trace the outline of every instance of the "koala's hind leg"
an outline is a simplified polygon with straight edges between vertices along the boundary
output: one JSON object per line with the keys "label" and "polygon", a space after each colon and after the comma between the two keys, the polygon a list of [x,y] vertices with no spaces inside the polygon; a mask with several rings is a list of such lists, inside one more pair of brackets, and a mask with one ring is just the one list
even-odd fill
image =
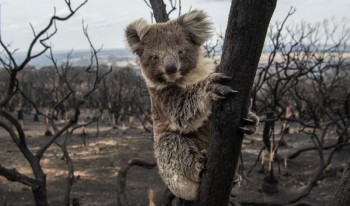
{"label": "koala's hind leg", "polygon": [[155,138],[157,139],[154,143],[155,154],[160,174],[165,183],[174,194],[176,196],[186,200],[193,200],[197,198],[201,172],[204,170],[205,156],[191,139],[182,134],[171,133],[167,133]]}

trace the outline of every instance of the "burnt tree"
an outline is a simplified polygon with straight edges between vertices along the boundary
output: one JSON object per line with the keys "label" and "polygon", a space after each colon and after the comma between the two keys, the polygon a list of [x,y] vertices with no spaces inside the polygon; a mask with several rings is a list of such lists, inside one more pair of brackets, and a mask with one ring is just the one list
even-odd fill
{"label": "burnt tree", "polygon": [[157,23],[158,22],[167,22],[169,19],[168,13],[166,11],[166,6],[163,0],[151,0],[149,1],[154,12],[154,15],[153,15]]}
{"label": "burnt tree", "polygon": [[213,116],[209,147],[207,153],[207,158],[206,171],[203,175],[200,191],[200,206],[211,205],[227,205],[232,187],[232,183],[240,154],[243,137],[243,133],[239,128],[244,123],[240,120],[247,115],[251,90],[262,49],[270,20],[276,5],[276,0],[250,0],[244,1],[232,0],[230,12],[224,41],[222,58],[218,73],[219,71],[232,77],[231,85],[233,89],[240,92],[236,95],[221,102],[214,102],[213,107]]}
{"label": "burnt tree", "polygon": [[[56,24],[60,21],[62,22],[67,21],[83,6],[89,1],[83,0],[77,7],[72,7],[71,0],[65,0],[66,7],[70,11],[65,15],[56,15],[56,12],[51,16],[47,25],[37,33],[32,26],[34,36],[23,60],[19,60],[14,57],[15,51],[10,51],[10,47],[4,41],[0,36],[0,48],[4,49],[3,54],[0,58],[0,65],[7,71],[7,90],[1,89],[5,95],[0,94],[0,128],[4,129],[10,139],[11,138],[30,166],[32,174],[27,175],[21,171],[4,166],[0,163],[0,176],[5,177],[8,181],[18,182],[30,187],[34,196],[35,205],[41,206],[45,206],[49,205],[47,186],[47,175],[43,166],[42,162],[48,149],[54,144],[60,147],[67,165],[68,175],[63,205],[70,205],[70,194],[74,178],[74,172],[73,163],[68,153],[66,141],[70,137],[74,130],[81,126],[78,122],[80,115],[82,105],[86,103],[94,92],[101,81],[109,72],[100,73],[97,57],[97,52],[93,46],[87,32],[87,28],[83,23],[83,31],[90,45],[91,53],[91,63],[82,71],[93,80],[91,86],[85,86],[85,91],[73,88],[74,81],[68,77],[68,70],[72,68],[67,57],[66,64],[59,68],[52,52],[52,47],[49,42],[57,32]],[[68,101],[74,102],[74,114],[69,121],[61,126],[57,125],[54,121],[54,115],[48,115],[39,110],[41,102],[35,95],[31,95],[26,86],[27,82],[20,76],[26,71],[30,74],[38,71],[34,70],[30,71],[28,65],[30,61],[50,51],[50,57],[52,61],[54,72],[54,79],[46,78],[44,84],[36,84],[52,88],[48,85],[55,84],[50,91],[57,95],[53,97],[48,95],[45,98],[53,100],[51,104],[52,108],[52,114]],[[51,125],[54,129],[54,134],[40,142],[36,149],[32,150],[31,141],[27,141],[29,135],[17,119],[7,109],[13,99],[20,95],[26,104],[31,105],[35,110],[36,114],[44,117],[49,120]],[[66,90],[58,91],[58,85]],[[42,87],[38,89],[42,93],[45,89]],[[38,47],[40,49],[36,51],[33,49]],[[38,77],[35,83],[40,82]],[[45,73],[44,68],[40,73]]]}

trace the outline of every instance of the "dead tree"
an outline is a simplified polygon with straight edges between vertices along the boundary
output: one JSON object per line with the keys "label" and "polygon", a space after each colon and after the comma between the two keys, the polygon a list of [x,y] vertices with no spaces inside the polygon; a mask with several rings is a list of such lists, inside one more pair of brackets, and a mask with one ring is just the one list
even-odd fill
{"label": "dead tree", "polygon": [[[13,53],[5,43],[3,39],[0,39],[0,44],[4,51],[5,58],[0,57],[0,62],[9,74],[8,88],[6,95],[0,100],[0,117],[1,115],[0,125],[8,134],[12,139],[30,165],[33,173],[33,177],[28,176],[21,173],[15,169],[10,169],[0,165],[0,175],[6,177],[8,180],[18,182],[31,187],[36,205],[41,206],[48,205],[46,175],[41,165],[41,161],[48,148],[54,143],[73,126],[77,124],[80,113],[80,108],[85,102],[88,96],[92,94],[97,88],[97,86],[106,74],[99,74],[98,69],[98,65],[95,67],[90,66],[87,70],[94,74],[95,80],[92,87],[75,102],[74,115],[67,123],[60,128],[57,127],[53,136],[49,138],[34,152],[29,149],[27,144],[25,131],[17,119],[12,116],[6,109],[13,96],[19,93],[31,104],[35,107],[38,113],[44,114],[40,112],[36,104],[19,89],[21,83],[18,79],[18,75],[21,71],[25,70],[28,63],[35,58],[43,54],[52,47],[47,42],[57,33],[56,23],[59,21],[65,21],[71,18],[81,7],[87,3],[87,0],[84,1],[75,8],[72,7],[70,0],[64,0],[69,12],[66,16],[57,16],[55,12],[44,29],[38,32],[32,27],[34,37],[27,51],[27,54],[23,61],[19,62],[14,58]],[[72,180],[74,177],[72,163],[69,157],[66,147],[66,137],[62,144],[57,144],[61,147],[67,162],[69,173],[65,205],[69,205],[69,194]],[[71,91],[64,96],[58,104],[64,102],[75,91]],[[40,45],[42,49],[36,52],[32,49]],[[93,50],[94,54],[96,58],[96,51]],[[84,33],[87,31],[84,28]],[[90,45],[91,43],[88,37]]]}
{"label": "dead tree", "polygon": [[181,13],[181,0],[169,0],[170,9],[167,10],[166,7],[167,6],[164,2],[163,0],[144,0],[144,1],[148,7],[152,10],[151,15],[153,21],[153,17],[154,18],[156,22],[167,22],[169,19],[169,15],[175,11],[176,10],[178,10],[178,15],[182,14]]}
{"label": "dead tree", "polygon": [[[157,23],[158,22],[167,22],[169,20],[169,16],[167,12],[166,11],[166,6],[163,0],[150,0],[149,2],[154,12],[154,15],[153,15]],[[146,0],[145,2],[147,2]]]}
{"label": "dead tree", "polygon": [[[312,145],[301,149],[289,155],[288,158],[295,158],[303,152],[312,150],[316,150],[318,155],[319,160],[314,166],[315,168],[310,176],[307,186],[298,194],[283,201],[259,202],[255,200],[241,201],[240,204],[245,205],[287,205],[295,203],[308,196],[318,181],[326,177],[325,170],[331,163],[334,154],[342,148],[350,145],[347,136],[349,124],[346,109],[347,96],[349,87],[348,72],[349,59],[344,57],[343,53],[349,39],[349,33],[344,33],[337,39],[333,35],[337,27],[331,27],[330,29],[326,23],[323,29],[319,24],[307,26],[303,25],[293,28],[287,26],[287,34],[282,34],[282,30],[278,29],[274,37],[274,48],[270,54],[267,66],[270,64],[275,65],[271,68],[265,68],[258,71],[257,80],[258,83],[265,78],[266,82],[262,84],[255,99],[267,104],[261,107],[265,109],[280,108],[281,112],[285,102],[292,102],[299,115],[289,117],[285,116],[277,115],[274,121],[278,119],[300,124],[300,131],[308,135],[312,141]],[[280,58],[273,60],[272,55],[279,55]],[[326,36],[324,41],[319,38],[322,35]],[[338,141],[331,138],[338,137]],[[327,143],[330,139],[334,143]],[[277,38],[277,36],[283,36],[283,38]],[[334,130],[338,131],[336,136]],[[267,98],[272,98],[268,102]],[[280,111],[275,110],[276,114]]]}
{"label": "dead tree", "polygon": [[200,189],[200,205],[227,205],[232,187],[232,183],[240,154],[243,137],[243,133],[239,128],[243,124],[241,119],[247,115],[251,90],[266,34],[270,20],[276,5],[276,0],[259,0],[239,1],[233,0],[231,6],[224,42],[222,58],[220,65],[219,71],[233,77],[230,84],[233,89],[240,92],[233,97],[221,102],[215,102],[213,106],[213,124],[209,141],[209,147],[207,153],[207,162]]}

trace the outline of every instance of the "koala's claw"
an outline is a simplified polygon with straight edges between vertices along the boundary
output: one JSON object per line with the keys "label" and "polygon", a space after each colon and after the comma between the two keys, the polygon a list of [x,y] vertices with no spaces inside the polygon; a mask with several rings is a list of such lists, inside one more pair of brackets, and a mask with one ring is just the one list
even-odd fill
{"label": "koala's claw", "polygon": [[210,94],[211,98],[215,101],[217,101],[227,98],[225,96],[218,94],[214,92],[213,92],[211,93]]}
{"label": "koala's claw", "polygon": [[235,186],[239,186],[241,181],[242,181],[242,176],[238,174],[236,174],[234,175],[233,184],[234,188]]}
{"label": "koala's claw", "polygon": [[240,127],[239,127],[244,133],[249,135],[255,133],[256,131],[256,127],[258,123],[258,119],[255,118],[258,118],[253,116],[251,117],[240,118],[244,121],[243,122],[244,126]]}
{"label": "koala's claw", "polygon": [[244,127],[239,127],[244,133],[249,135],[255,133],[256,129],[254,125],[253,127],[251,126],[242,126]]}
{"label": "koala's claw", "polygon": [[256,122],[254,119],[250,118],[246,118],[248,117],[244,118],[240,118],[245,122],[245,124],[255,125],[256,123]]}
{"label": "koala's claw", "polygon": [[224,93],[220,92],[210,92],[210,96],[213,101],[218,101],[226,98],[227,96],[227,95],[231,94],[235,94],[238,92],[234,90],[230,90]]}
{"label": "koala's claw", "polygon": [[232,78],[224,75],[225,74],[218,73],[214,73],[209,76],[209,78],[210,82],[207,88],[212,99],[212,100],[217,101],[222,100],[220,99],[225,99],[227,95],[231,94],[235,94],[239,91],[234,90],[230,87],[225,85],[221,85],[223,84],[219,83],[230,79]]}
{"label": "koala's claw", "polygon": [[231,77],[226,75],[222,73],[212,73],[209,77],[212,82],[218,83],[222,82],[226,82],[232,79]]}
{"label": "koala's claw", "polygon": [[237,94],[239,92],[236,90],[230,89],[229,93],[233,94]]}

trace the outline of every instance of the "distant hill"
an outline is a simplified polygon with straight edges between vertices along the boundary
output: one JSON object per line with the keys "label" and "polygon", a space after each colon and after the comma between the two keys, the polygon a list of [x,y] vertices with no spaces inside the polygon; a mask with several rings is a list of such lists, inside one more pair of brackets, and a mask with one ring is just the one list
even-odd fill
{"label": "distant hill", "polygon": [[[128,51],[124,49],[102,49],[98,54],[99,63],[107,65],[117,65],[121,64],[124,65],[128,62],[135,64],[136,57]],[[91,54],[89,50],[83,50],[75,51],[73,50],[70,57],[70,61],[72,65],[79,66],[89,65],[90,63]],[[52,65],[51,59],[48,57],[49,53],[38,57],[32,60],[29,64],[38,68],[49,65]],[[57,52],[54,52],[54,57],[58,64],[59,65],[67,61],[68,54],[72,51],[61,51]],[[19,61],[23,60],[27,54],[23,52],[19,52],[15,54],[15,59]]]}
{"label": "distant hill", "polygon": [[[132,54],[126,49],[102,49],[98,54],[99,62],[100,64],[118,66],[125,66],[129,64],[136,65],[136,56]],[[74,51],[74,49],[70,57],[70,61],[72,65],[77,66],[84,66],[90,64],[90,59],[91,55],[89,50],[80,50]],[[49,65],[53,65],[47,54],[36,58],[32,60],[29,64],[38,68]],[[54,56],[59,65],[67,61],[68,54],[72,51],[59,51],[54,53]],[[24,59],[26,53],[22,52],[15,53],[15,59],[19,61]],[[266,45],[263,49],[263,53],[269,53],[273,50],[271,45]],[[217,47],[216,55],[221,57],[221,48]],[[348,53],[350,52],[350,45],[347,45],[345,52]]]}

